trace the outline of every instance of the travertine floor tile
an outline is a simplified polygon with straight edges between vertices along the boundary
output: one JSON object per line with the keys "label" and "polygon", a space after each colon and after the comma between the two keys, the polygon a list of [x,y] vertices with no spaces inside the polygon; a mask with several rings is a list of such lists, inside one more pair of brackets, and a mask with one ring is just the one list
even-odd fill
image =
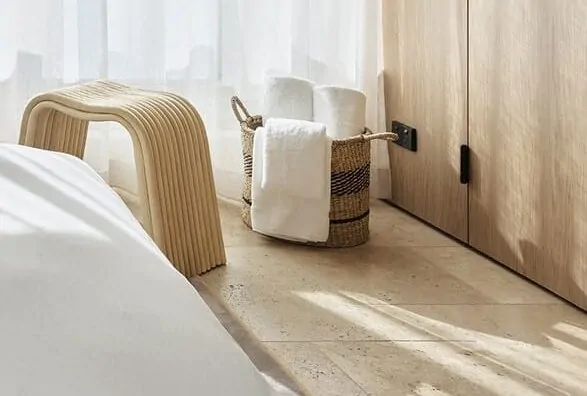
{"label": "travertine floor tile", "polygon": [[[234,317],[232,312],[227,310],[216,294],[210,291],[203,281],[199,277],[195,277],[189,280],[222,324],[252,361],[259,371],[265,375],[267,380],[271,382],[275,389],[279,389],[284,394],[307,396],[294,379],[290,372],[284,370],[281,364],[263,347],[258,339],[252,335],[244,325]],[[284,392],[288,390],[291,392]]]}
{"label": "travertine floor tile", "polygon": [[252,292],[263,292],[267,299],[274,289],[280,292],[288,291],[295,295],[304,292],[318,291],[331,293],[346,292],[365,293],[383,303],[404,304],[469,304],[496,303],[494,299],[481,293],[465,281],[416,254],[412,249],[403,247],[364,246],[341,250],[326,250],[288,245],[279,243],[265,246],[235,247],[227,248],[229,264],[206,275],[206,281],[229,297],[237,285]]}
{"label": "travertine floor tile", "polygon": [[526,303],[535,304],[566,304],[562,300],[532,283],[524,280],[518,275],[466,248],[461,246],[449,248],[418,248],[412,249],[416,254],[426,259],[440,268],[445,272],[467,284],[481,294],[497,303],[504,304],[522,304]]}
{"label": "travertine floor tile", "polygon": [[[529,354],[521,355],[519,360],[531,359],[525,362],[518,362],[506,354],[489,355],[472,344],[466,343],[434,342],[406,342],[358,343],[322,343],[318,345],[327,357],[343,370],[370,395],[379,396],[454,396],[458,395],[495,396],[582,395],[585,388],[581,388],[581,381],[585,381],[584,376],[572,378],[571,374],[544,360],[532,360]],[[557,374],[545,376],[553,368]]]}
{"label": "travertine floor tile", "polygon": [[370,223],[371,226],[369,243],[374,246],[411,246],[415,247],[422,246],[451,247],[460,246],[457,242],[412,217],[411,216],[380,201],[372,201]]}
{"label": "travertine floor tile", "polygon": [[237,284],[227,290],[220,290],[221,297],[229,308],[251,331],[260,341],[312,341],[335,340],[385,340],[362,326],[348,321],[337,313],[333,313],[305,299],[287,292],[282,292],[270,285],[265,289],[258,285]]}
{"label": "travertine floor tile", "polygon": [[366,396],[367,394],[340,368],[335,364],[324,354],[319,346],[311,343],[279,343],[266,343],[264,344],[273,354],[278,359],[291,371],[313,396]]}

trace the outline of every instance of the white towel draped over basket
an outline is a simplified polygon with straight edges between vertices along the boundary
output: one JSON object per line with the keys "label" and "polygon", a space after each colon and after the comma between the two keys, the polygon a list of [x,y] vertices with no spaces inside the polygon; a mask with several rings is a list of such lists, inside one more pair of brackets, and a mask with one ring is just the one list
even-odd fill
{"label": "white towel draped over basket", "polygon": [[291,240],[307,242],[324,242],[328,239],[329,229],[330,189],[330,140],[326,134],[325,125],[305,121],[269,118],[264,128],[259,129],[254,143],[252,196],[253,200],[251,219],[252,228],[256,231],[268,235]]}

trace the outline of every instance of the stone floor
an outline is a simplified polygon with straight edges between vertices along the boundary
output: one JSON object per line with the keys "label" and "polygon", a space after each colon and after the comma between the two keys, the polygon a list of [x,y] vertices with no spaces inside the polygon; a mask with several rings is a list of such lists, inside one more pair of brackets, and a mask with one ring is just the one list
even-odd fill
{"label": "stone floor", "polygon": [[380,202],[373,202],[371,240],[358,248],[327,250],[292,245],[255,235],[240,222],[238,207],[221,203],[223,228],[229,261],[228,265],[206,274],[201,280],[247,328],[250,333],[314,395],[448,396],[465,395],[485,396],[587,395],[587,315],[507,270],[479,256],[409,216]]}

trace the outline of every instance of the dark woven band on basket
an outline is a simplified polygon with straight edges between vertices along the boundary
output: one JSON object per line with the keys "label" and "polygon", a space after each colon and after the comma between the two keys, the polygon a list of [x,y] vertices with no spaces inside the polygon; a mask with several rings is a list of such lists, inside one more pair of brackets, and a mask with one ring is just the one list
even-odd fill
{"label": "dark woven band on basket", "polygon": [[351,171],[343,172],[336,172],[331,174],[331,195],[340,196],[355,194],[369,188],[370,174],[370,163]]}
{"label": "dark woven band on basket", "polygon": [[359,221],[369,216],[370,212],[368,209],[366,212],[358,216],[352,218],[344,219],[330,220],[330,224],[345,224],[354,222]]}
{"label": "dark woven band on basket", "polygon": [[244,158],[244,171],[246,176],[251,177],[252,177],[253,165],[253,157],[250,155],[246,155],[245,153]]}

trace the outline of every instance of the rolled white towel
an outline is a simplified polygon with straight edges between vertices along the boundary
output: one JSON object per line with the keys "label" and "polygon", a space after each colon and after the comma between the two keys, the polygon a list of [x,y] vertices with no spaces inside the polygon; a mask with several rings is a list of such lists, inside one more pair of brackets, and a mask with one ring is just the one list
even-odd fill
{"label": "rolled white towel", "polygon": [[313,121],[313,82],[300,78],[288,76],[275,76],[265,76],[263,113],[262,114],[264,119],[273,118],[282,118]]}
{"label": "rolled white towel", "polygon": [[364,93],[356,90],[334,86],[324,86],[315,86],[313,92],[313,105],[314,121],[322,123],[327,126],[327,132],[330,137],[337,140],[349,138],[363,133],[366,122],[366,97]]}

